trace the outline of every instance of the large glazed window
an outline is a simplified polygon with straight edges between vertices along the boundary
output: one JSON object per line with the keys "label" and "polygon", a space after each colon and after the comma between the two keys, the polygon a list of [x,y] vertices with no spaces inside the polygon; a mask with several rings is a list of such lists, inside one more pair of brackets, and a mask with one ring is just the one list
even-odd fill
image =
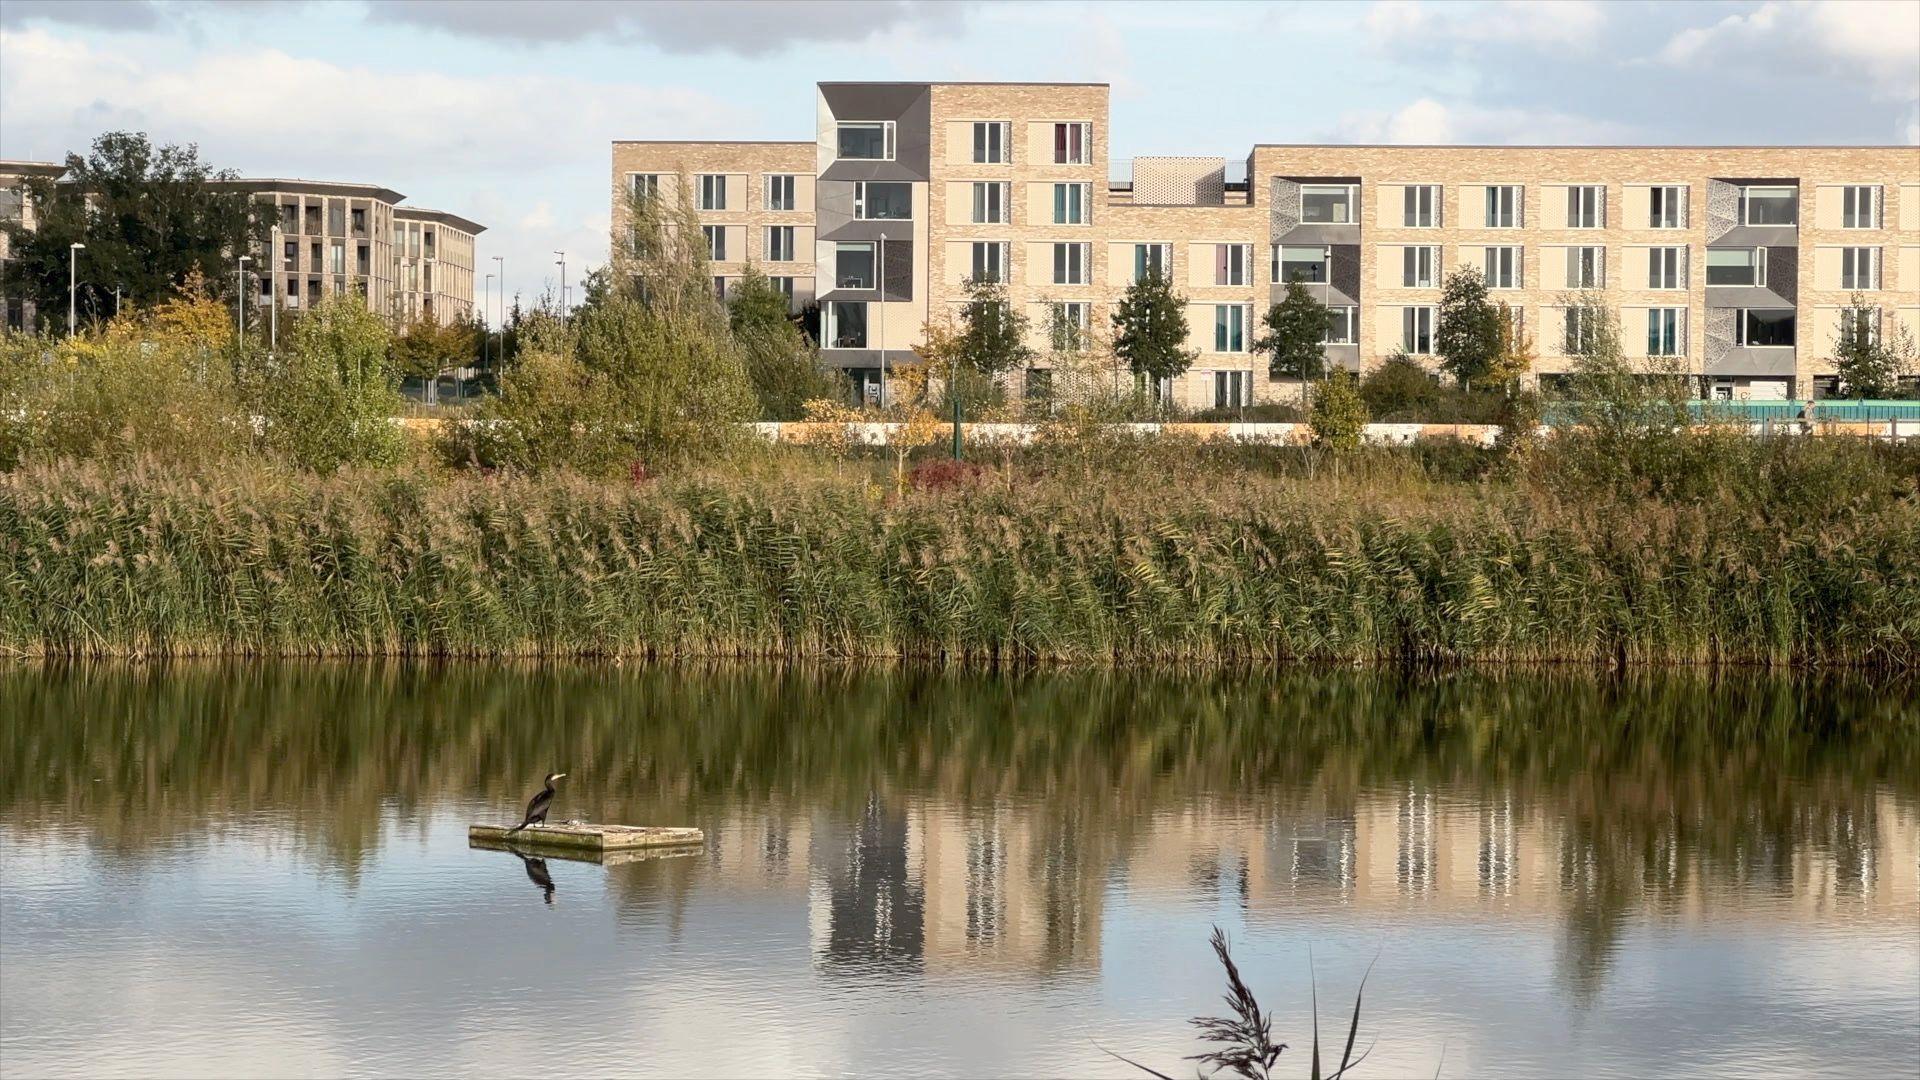
{"label": "large glazed window", "polygon": [[1766,282],[1766,265],[1764,249],[1742,248],[1738,249],[1709,249],[1707,253],[1707,285],[1712,286],[1764,286]]}
{"label": "large glazed window", "polygon": [[856,182],[854,218],[864,220],[906,220],[912,218],[912,184],[904,182],[870,182]]}
{"label": "large glazed window", "polygon": [[875,280],[875,244],[870,242],[841,242],[836,244],[834,272],[835,289],[873,289]]}
{"label": "large glazed window", "polygon": [[1793,347],[1796,343],[1796,312],[1792,309],[1742,309],[1739,326],[1741,334],[1739,344],[1749,347]]}
{"label": "large glazed window", "polygon": [[1797,192],[1795,188],[1786,186],[1770,187],[1745,187],[1741,193],[1742,221],[1748,225],[1797,225]]}
{"label": "large glazed window", "polygon": [[891,121],[873,122],[841,122],[837,129],[837,158],[844,160],[893,160],[895,156],[895,124]]}
{"label": "large glazed window", "polygon": [[1357,342],[1358,307],[1349,305],[1328,307],[1328,330],[1324,342],[1331,344],[1353,344]]}
{"label": "large glazed window", "polygon": [[1402,312],[1403,334],[1402,349],[1409,354],[1426,355],[1432,353],[1432,339],[1434,316],[1434,307],[1403,307]]}
{"label": "large glazed window", "polygon": [[1345,185],[1308,185],[1301,188],[1302,208],[1301,220],[1306,223],[1348,224],[1354,221],[1354,208],[1353,187]]}
{"label": "large glazed window", "polygon": [[867,322],[867,304],[863,302],[835,301],[828,304],[826,333],[830,348],[865,349],[868,345]]}
{"label": "large glazed window", "polygon": [[1281,284],[1295,282],[1322,284],[1329,280],[1330,249],[1323,246],[1283,246],[1276,248],[1274,283]]}

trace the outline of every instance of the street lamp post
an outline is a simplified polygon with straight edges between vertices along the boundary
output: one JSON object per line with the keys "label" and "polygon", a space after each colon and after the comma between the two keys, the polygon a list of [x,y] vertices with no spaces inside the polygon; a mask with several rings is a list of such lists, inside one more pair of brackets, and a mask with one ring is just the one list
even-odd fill
{"label": "street lamp post", "polygon": [[69,296],[68,334],[69,339],[75,335],[77,327],[77,309],[76,305],[77,285],[77,252],[87,246],[83,243],[75,242],[70,244],[70,273]]}
{"label": "street lamp post", "polygon": [[888,358],[884,323],[885,313],[885,255],[886,233],[879,233],[878,262],[876,269],[876,283],[878,287],[878,298],[879,316],[877,322],[877,330],[880,340],[881,366],[880,404],[884,410],[888,402]]}
{"label": "street lamp post", "polygon": [[568,305],[565,251],[554,251],[558,258],[557,264],[560,270],[560,302],[563,316],[567,311]]}
{"label": "street lamp post", "polygon": [[238,330],[237,348],[244,349],[245,320],[244,315],[245,304],[247,296],[246,292],[245,265],[251,261],[251,256],[242,255],[238,257],[236,269],[237,287],[237,308]]}
{"label": "street lamp post", "polygon": [[283,261],[281,246],[281,227],[277,223],[271,227],[271,249],[269,253],[271,292],[269,309],[270,317],[270,356],[277,348],[277,312],[281,297],[280,277]]}
{"label": "street lamp post", "polygon": [[[485,276],[482,301],[483,309],[483,331],[491,315],[490,310],[492,303],[492,283],[497,275],[490,273]],[[483,337],[483,365],[491,369],[491,334],[489,330]]]}
{"label": "street lamp post", "polygon": [[504,257],[496,255],[491,258],[495,262],[500,288],[500,301],[498,330],[501,342],[500,359],[504,363],[505,340],[504,336],[505,322],[505,296]]}

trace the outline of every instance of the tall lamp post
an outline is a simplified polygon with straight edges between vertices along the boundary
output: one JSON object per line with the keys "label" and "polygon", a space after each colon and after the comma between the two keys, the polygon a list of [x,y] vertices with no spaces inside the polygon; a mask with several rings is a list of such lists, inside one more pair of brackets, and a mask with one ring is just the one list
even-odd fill
{"label": "tall lamp post", "polygon": [[244,311],[247,294],[246,290],[245,269],[246,264],[251,261],[251,256],[241,255],[237,261],[236,275],[237,279],[237,310],[238,330],[237,349],[244,349],[245,318]]}
{"label": "tall lamp post", "polygon": [[70,272],[69,295],[68,338],[75,336],[77,325],[77,308],[76,304],[77,288],[77,252],[87,246],[83,243],[75,242],[70,244]]}
{"label": "tall lamp post", "polygon": [[[492,284],[496,275],[489,272],[485,277],[482,300],[483,310],[483,331],[491,317],[492,297]],[[489,330],[483,337],[483,365],[491,369],[491,334]]]}
{"label": "tall lamp post", "polygon": [[504,257],[496,255],[491,258],[496,264],[496,270],[500,287],[500,300],[498,330],[501,342],[501,348],[499,352],[500,360],[504,363],[505,341],[504,335],[505,325],[505,298]]}
{"label": "tall lamp post", "polygon": [[885,267],[886,233],[879,233],[878,262],[876,269],[876,283],[878,287],[879,309],[879,317],[877,321],[877,330],[880,341],[881,365],[880,404],[883,409],[888,405],[888,358],[884,323],[885,315]]}
{"label": "tall lamp post", "polygon": [[556,265],[560,268],[560,301],[563,315],[568,311],[568,305],[565,251],[555,251],[554,254],[559,257]]}
{"label": "tall lamp post", "polygon": [[277,348],[277,313],[281,297],[280,275],[284,261],[281,248],[281,227],[277,223],[271,227],[271,249],[269,253],[271,292],[269,309],[270,319],[270,357]]}

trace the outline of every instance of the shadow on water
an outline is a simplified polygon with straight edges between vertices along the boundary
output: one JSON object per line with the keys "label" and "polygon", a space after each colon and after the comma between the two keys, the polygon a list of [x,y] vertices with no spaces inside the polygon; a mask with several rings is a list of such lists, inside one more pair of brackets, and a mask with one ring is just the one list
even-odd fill
{"label": "shadow on water", "polygon": [[[595,821],[700,825],[709,833],[705,858],[607,868],[614,904],[680,920],[698,875],[818,888],[827,915],[813,955],[821,971],[915,972],[952,937],[969,957],[1062,974],[1097,963],[1109,882],[1222,896],[1255,918],[1282,918],[1302,904],[1415,912],[1524,912],[1558,920],[1560,977],[1578,995],[1595,991],[1632,916],[1671,917],[1736,892],[1816,910],[1851,904],[1886,913],[1889,882],[1915,865],[1913,811],[1920,774],[1920,686],[1844,677],[1798,679],[1745,671],[1644,673],[1618,679],[1581,672],[1403,674],[1343,671],[1140,673],[859,668],[180,664],[157,666],[12,666],[0,670],[0,807],[16,836],[74,828],[100,858],[138,862],[160,848],[207,843],[210,827],[270,818],[309,860],[353,883],[369,870],[389,832],[444,808],[508,816],[555,761],[570,765],[557,816]],[[545,860],[521,856],[527,877],[553,902]]]}

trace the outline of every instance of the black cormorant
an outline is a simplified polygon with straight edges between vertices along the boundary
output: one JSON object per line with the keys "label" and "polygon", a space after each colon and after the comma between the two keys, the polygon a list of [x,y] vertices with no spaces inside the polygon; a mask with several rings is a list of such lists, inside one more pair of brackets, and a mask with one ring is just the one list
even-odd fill
{"label": "black cormorant", "polygon": [[529,856],[516,852],[523,862],[527,876],[542,892],[545,903],[552,906],[555,887],[544,859]]}
{"label": "black cormorant", "polygon": [[544,824],[548,811],[555,796],[555,781],[568,775],[564,773],[552,773],[545,778],[543,789],[534,795],[527,806],[525,818],[521,824],[510,830],[509,834],[525,829],[531,825]]}

